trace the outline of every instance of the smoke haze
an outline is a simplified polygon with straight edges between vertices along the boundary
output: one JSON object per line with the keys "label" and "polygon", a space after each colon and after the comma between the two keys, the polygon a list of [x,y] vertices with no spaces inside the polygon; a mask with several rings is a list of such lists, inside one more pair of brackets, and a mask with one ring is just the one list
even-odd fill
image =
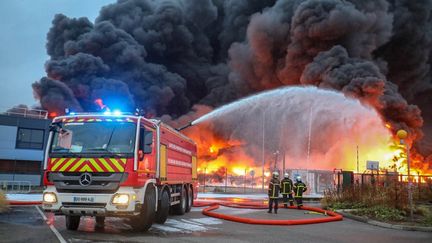
{"label": "smoke haze", "polygon": [[393,132],[401,128],[407,129],[416,141],[416,148],[426,156],[431,154],[432,129],[429,125],[423,126],[423,117],[428,125],[432,123],[432,113],[430,97],[432,96],[430,64],[432,35],[431,14],[432,6],[431,1],[389,0],[265,0],[181,0],[177,1],[119,0],[118,2],[104,7],[94,24],[85,17],[76,19],[59,14],[54,17],[53,24],[47,35],[47,53],[51,56],[45,67],[47,75],[33,85],[34,91],[44,109],[61,113],[66,107],[78,110],[93,111],[99,109],[93,100],[101,97],[108,106],[121,106],[123,110],[144,109],[147,115],[176,119],[200,107],[217,107],[250,94],[287,85],[311,85],[343,92],[346,96],[358,99],[365,105],[373,107],[382,118],[391,125]]}

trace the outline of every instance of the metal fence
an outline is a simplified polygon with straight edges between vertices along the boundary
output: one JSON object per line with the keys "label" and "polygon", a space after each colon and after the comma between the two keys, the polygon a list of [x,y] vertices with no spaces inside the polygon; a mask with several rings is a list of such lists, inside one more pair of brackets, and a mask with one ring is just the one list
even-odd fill
{"label": "metal fence", "polygon": [[13,107],[15,108],[7,109],[1,109],[0,114],[2,114],[12,116],[16,116],[33,118],[42,119],[47,119],[48,117],[48,111],[44,110],[34,109],[30,109],[22,107]]}
{"label": "metal fence", "polygon": [[30,193],[31,189],[31,182],[29,181],[0,181],[0,189],[6,193]]}
{"label": "metal fence", "polygon": [[[322,195],[328,190],[336,189],[340,190],[346,187],[367,185],[382,186],[388,186],[396,181],[400,187],[408,183],[408,176],[403,174],[393,173],[354,173],[350,171],[334,170],[335,171],[313,170],[292,169],[288,171],[292,178],[296,175],[301,177],[303,182],[305,182],[308,188],[306,195]],[[264,185],[261,176],[242,175],[222,174],[199,174],[198,179],[200,186],[200,192],[215,192],[238,193],[266,193],[268,184],[270,178],[264,177]],[[411,181],[417,190],[432,190],[432,175],[411,175]]]}

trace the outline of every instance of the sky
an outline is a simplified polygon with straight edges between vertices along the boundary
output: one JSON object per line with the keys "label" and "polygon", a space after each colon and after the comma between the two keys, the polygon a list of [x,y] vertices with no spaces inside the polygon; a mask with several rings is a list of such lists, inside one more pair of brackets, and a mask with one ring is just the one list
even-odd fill
{"label": "sky", "polygon": [[102,6],[115,2],[115,0],[5,0],[0,0],[0,111],[3,111],[16,105],[21,104],[32,106],[38,103],[33,97],[31,84],[45,75],[44,64],[49,58],[46,52],[45,46],[46,42],[46,35],[51,26],[51,22],[55,14],[60,13],[64,14],[69,17],[88,17],[92,22],[97,17]]}

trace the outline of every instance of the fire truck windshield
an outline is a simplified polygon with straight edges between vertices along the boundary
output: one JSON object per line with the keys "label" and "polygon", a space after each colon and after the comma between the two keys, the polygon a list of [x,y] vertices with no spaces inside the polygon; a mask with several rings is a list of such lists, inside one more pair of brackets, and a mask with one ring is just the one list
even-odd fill
{"label": "fire truck windshield", "polygon": [[55,131],[51,148],[51,153],[96,153],[94,154],[103,153],[133,153],[135,145],[136,124],[127,122],[78,122],[76,123],[67,123],[63,124],[62,129],[58,132]]}

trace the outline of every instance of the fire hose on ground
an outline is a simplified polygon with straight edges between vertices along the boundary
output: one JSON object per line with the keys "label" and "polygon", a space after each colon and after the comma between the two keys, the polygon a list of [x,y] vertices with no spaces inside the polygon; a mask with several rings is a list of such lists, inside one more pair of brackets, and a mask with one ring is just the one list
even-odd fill
{"label": "fire hose on ground", "polygon": [[[325,215],[325,217],[316,218],[310,219],[279,219],[275,220],[267,219],[260,219],[241,217],[225,214],[213,212],[211,211],[217,210],[221,206],[229,207],[233,208],[250,209],[268,209],[267,205],[260,203],[256,203],[252,202],[248,203],[217,202],[216,202],[197,201],[194,203],[194,207],[208,207],[204,209],[203,208],[202,213],[207,216],[226,220],[236,222],[248,224],[271,225],[295,225],[312,224],[339,221],[343,219],[343,216],[334,212],[314,207],[304,206],[299,210],[307,210],[318,214]],[[296,206],[289,206],[288,209],[293,209],[298,210]]]}
{"label": "fire hose on ground", "polygon": [[[267,205],[262,203],[254,202],[246,202],[238,203],[240,202],[232,203],[234,202],[212,201],[195,201],[193,207],[207,207],[202,210],[203,214],[207,216],[226,220],[236,222],[248,224],[271,225],[295,225],[312,224],[339,221],[343,219],[342,215],[338,214],[334,212],[314,207],[306,206],[301,207],[301,210],[308,210],[308,214],[309,213],[324,215],[325,217],[316,218],[308,219],[259,219],[242,217],[220,213],[214,212],[212,211],[219,209],[220,206],[243,209],[267,209]],[[39,205],[43,202],[39,201],[18,201],[14,200],[12,201],[8,201],[8,204],[12,206]],[[299,210],[294,206],[289,206],[288,209]]]}

